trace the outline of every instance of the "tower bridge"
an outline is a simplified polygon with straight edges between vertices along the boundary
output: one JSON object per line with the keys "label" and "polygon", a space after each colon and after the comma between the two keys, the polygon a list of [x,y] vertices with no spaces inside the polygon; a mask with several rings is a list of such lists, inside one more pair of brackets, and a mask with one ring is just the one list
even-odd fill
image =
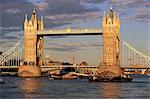
{"label": "tower bridge", "polygon": [[[0,67],[9,66],[14,66],[14,59],[18,60],[16,66],[19,66],[18,71],[18,75],[22,77],[27,77],[40,76],[41,74],[41,69],[43,61],[42,59],[44,38],[46,36],[60,36],[64,35],[69,36],[69,35],[73,36],[78,35],[102,35],[103,47],[103,58],[102,63],[98,68],[97,66],[99,75],[104,76],[104,72],[107,72],[107,76],[117,77],[123,74],[122,73],[121,67],[128,67],[135,66],[139,63],[139,66],[145,66],[142,68],[149,68],[150,66],[150,57],[137,50],[137,49],[133,47],[128,43],[127,42],[120,39],[120,21],[119,14],[114,13],[113,9],[111,7],[109,13],[106,14],[105,11],[102,20],[102,28],[80,28],[76,29],[72,28],[58,29],[50,29],[48,30],[44,29],[44,25],[43,16],[39,21],[37,18],[35,10],[33,10],[30,20],[27,15],[25,16],[24,27],[24,33],[23,46],[20,46],[20,41],[7,51],[0,55]],[[121,58],[121,54],[123,58],[121,63],[121,61],[120,56]],[[122,51],[121,49],[122,46]]]}

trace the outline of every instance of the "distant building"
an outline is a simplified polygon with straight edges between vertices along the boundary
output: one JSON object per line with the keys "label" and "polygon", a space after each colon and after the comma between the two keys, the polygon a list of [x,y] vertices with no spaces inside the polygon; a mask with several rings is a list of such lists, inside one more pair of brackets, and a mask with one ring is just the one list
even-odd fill
{"label": "distant building", "polygon": [[61,65],[73,65],[68,62],[64,62],[54,61],[50,59],[49,55],[46,55],[45,58],[44,65],[48,66]]}

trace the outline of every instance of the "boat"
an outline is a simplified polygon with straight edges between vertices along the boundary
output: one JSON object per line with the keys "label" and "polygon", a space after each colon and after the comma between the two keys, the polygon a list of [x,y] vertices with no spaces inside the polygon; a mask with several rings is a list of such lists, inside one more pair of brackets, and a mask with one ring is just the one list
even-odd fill
{"label": "boat", "polygon": [[77,79],[77,76],[69,74],[66,74],[62,76],[63,81],[64,80]]}
{"label": "boat", "polygon": [[128,75],[122,75],[124,76],[120,76],[111,78],[106,78],[95,76],[90,76],[89,78],[90,83],[91,82],[95,81],[93,82],[128,82],[132,81],[133,78]]}
{"label": "boat", "polygon": [[52,76],[48,79],[51,80],[62,80],[62,77],[61,76],[51,75]]}
{"label": "boat", "polygon": [[144,75],[149,76],[150,76],[150,69],[147,69],[144,73]]}
{"label": "boat", "polygon": [[0,79],[0,84],[5,84],[4,80],[1,78]]}

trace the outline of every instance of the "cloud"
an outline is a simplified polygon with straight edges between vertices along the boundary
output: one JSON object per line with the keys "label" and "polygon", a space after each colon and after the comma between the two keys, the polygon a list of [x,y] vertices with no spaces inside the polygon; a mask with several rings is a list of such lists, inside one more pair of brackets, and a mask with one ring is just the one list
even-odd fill
{"label": "cloud", "polygon": [[56,23],[68,23],[79,22],[83,22],[89,20],[94,20],[99,18],[103,15],[98,11],[93,12],[95,11],[91,12],[87,12],[80,14],[82,13],[74,14],[65,14],[51,15],[45,16],[45,18],[52,21]]}
{"label": "cloud", "polygon": [[1,29],[3,30],[0,29],[0,44],[1,49],[5,51],[7,49],[8,49],[16,44],[23,36],[23,31],[8,29],[9,30],[5,29]]}
{"label": "cloud", "polygon": [[49,7],[48,8],[49,4],[46,2],[41,2],[37,3],[33,3],[36,7],[37,9],[42,10],[48,9]]}
{"label": "cloud", "polygon": [[[122,20],[129,20],[136,21],[149,22],[149,13],[150,15],[149,11],[150,1],[148,0],[111,0],[111,2],[114,8],[120,13],[122,18],[124,19]],[[141,10],[142,8],[142,12]]]}
{"label": "cloud", "polygon": [[20,30],[22,28],[20,27],[0,27],[0,30]]}
{"label": "cloud", "polygon": [[134,17],[134,19],[138,20],[145,21],[149,22],[150,16],[150,11],[146,11],[142,10],[143,11],[139,11]]}
{"label": "cloud", "polygon": [[80,0],[81,2],[88,3],[102,3],[107,1],[109,0]]}
{"label": "cloud", "polygon": [[49,8],[48,5],[49,7],[49,3],[44,0],[26,0],[29,2],[33,4],[34,6],[35,4],[36,9],[40,10],[44,10]]}
{"label": "cloud", "polygon": [[91,47],[89,46],[93,47],[102,46],[102,45],[96,43],[90,42],[91,43],[87,42],[89,43],[83,42],[72,42],[63,44],[59,43],[48,42],[48,45],[56,46],[67,47]]}
{"label": "cloud", "polygon": [[6,9],[5,11],[10,14],[13,14],[22,13],[22,11],[18,9],[14,8],[15,9]]}
{"label": "cloud", "polygon": [[49,42],[45,45],[45,49],[47,49],[55,51],[59,51],[60,53],[60,51],[65,52],[72,52],[80,50],[83,50],[90,47],[95,47],[93,48],[97,47],[95,48],[103,46],[101,45],[96,43],[90,42],[76,42],[62,43]]}
{"label": "cloud", "polygon": [[0,24],[1,22],[0,27],[9,27],[22,26],[23,28],[23,23],[24,17],[26,13],[30,13],[33,8],[35,8],[35,6],[34,5],[30,3],[25,0],[12,0],[14,1],[8,0],[0,0],[0,20],[1,18],[0,22]]}
{"label": "cloud", "polygon": [[83,49],[79,49],[75,47],[48,47],[50,48],[45,48],[53,51],[57,51],[60,52],[60,51],[65,52],[73,52],[78,50],[82,50]]}

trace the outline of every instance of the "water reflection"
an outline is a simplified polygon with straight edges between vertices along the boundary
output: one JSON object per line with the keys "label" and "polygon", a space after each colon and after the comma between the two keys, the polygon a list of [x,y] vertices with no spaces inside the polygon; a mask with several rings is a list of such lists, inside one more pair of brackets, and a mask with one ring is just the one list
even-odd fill
{"label": "water reflection", "polygon": [[37,94],[36,91],[40,89],[42,86],[42,85],[41,81],[37,78],[24,78],[26,79],[22,79],[20,82],[20,88],[23,92],[25,97],[25,99],[34,99],[38,97],[39,96],[41,95],[39,94]]}
{"label": "water reflection", "polygon": [[107,98],[116,99],[120,96],[120,88],[118,84],[120,83],[114,83],[108,82],[106,83],[101,83],[100,85],[101,95],[103,98]]}

